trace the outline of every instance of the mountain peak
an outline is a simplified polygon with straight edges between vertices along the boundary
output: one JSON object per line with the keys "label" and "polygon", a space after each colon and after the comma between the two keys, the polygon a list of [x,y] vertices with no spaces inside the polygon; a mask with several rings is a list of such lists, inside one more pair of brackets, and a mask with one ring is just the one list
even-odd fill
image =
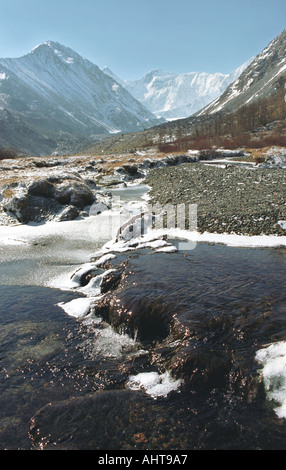
{"label": "mountain peak", "polygon": [[73,63],[75,59],[80,59],[85,60],[73,50],[63,45],[58,42],[49,40],[42,43],[38,45],[31,50],[30,54],[40,56],[44,55],[49,54],[53,55],[60,59],[64,62],[69,64]]}
{"label": "mountain peak", "polygon": [[30,52],[32,53],[34,52],[38,52],[42,50],[47,50],[48,48],[54,51],[57,49],[62,49],[66,47],[64,46],[59,43],[54,41],[49,40],[39,44],[33,48]]}

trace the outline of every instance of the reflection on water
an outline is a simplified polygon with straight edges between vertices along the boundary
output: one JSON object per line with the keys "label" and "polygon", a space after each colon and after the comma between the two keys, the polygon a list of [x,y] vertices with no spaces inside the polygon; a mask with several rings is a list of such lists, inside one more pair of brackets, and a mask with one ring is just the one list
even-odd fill
{"label": "reflection on water", "polygon": [[54,396],[57,399],[62,399],[67,395],[63,388],[71,386],[70,382],[78,375],[80,365],[75,360],[73,365],[73,348],[69,348],[68,338],[76,334],[75,326],[70,318],[64,316],[60,310],[55,304],[59,297],[63,300],[73,299],[74,295],[46,289],[32,287],[0,286],[0,337],[1,351],[0,368],[1,372],[0,389],[0,448],[30,448],[27,430],[28,421],[36,408],[42,406]]}
{"label": "reflection on water", "polygon": [[[286,340],[285,250],[228,248],[201,244],[194,251],[169,254],[155,253],[150,250],[124,254],[110,261],[110,265],[122,274],[120,282],[96,306],[97,321],[87,323],[68,316],[56,304],[72,300],[76,294],[46,288],[5,286],[0,287],[1,305],[1,342],[0,447],[4,448],[113,449],[280,449],[285,448],[286,426],[283,419],[279,419],[267,398],[259,374],[259,364],[255,359],[256,351],[271,343]],[[151,398],[157,388],[166,392]],[[140,383],[147,393],[140,391]]]}

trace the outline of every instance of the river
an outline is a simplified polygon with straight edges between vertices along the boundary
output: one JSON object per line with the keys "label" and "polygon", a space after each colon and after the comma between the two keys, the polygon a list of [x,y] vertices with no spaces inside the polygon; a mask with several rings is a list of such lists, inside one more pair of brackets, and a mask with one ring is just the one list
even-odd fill
{"label": "river", "polygon": [[[40,225],[31,224],[0,228],[0,304],[1,340],[0,449],[130,450],[285,449],[286,441],[286,296],[285,283],[286,251],[284,246],[244,246],[244,240],[231,246],[197,238],[191,247],[180,245],[181,240],[170,235],[167,243],[160,237],[143,243],[127,245],[110,242],[118,228],[134,210],[146,203],[147,187],[135,185],[112,191],[126,212],[117,219],[110,221],[110,211],[71,222],[52,222]],[[119,214],[115,204],[112,215]]]}

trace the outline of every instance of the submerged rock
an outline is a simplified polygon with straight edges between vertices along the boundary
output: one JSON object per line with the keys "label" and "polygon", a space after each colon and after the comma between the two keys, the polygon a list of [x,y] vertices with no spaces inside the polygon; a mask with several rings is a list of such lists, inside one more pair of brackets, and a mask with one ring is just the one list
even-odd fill
{"label": "submerged rock", "polygon": [[[172,430],[173,420],[165,413],[157,402],[150,399],[144,392],[138,391],[116,390],[112,391],[100,391],[88,396],[79,397],[56,403],[50,403],[38,411],[30,421],[30,433],[34,449],[83,450],[124,450],[155,448],[170,447],[173,439]],[[181,434],[181,445],[177,440],[176,445],[183,449],[185,444],[183,426],[177,425],[177,433]],[[158,429],[164,425],[168,432],[158,434]]]}

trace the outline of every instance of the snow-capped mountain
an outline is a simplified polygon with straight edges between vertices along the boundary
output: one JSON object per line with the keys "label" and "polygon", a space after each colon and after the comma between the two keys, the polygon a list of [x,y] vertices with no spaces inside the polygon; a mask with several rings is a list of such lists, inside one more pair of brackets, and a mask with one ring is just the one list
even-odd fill
{"label": "snow-capped mountain", "polygon": [[123,86],[139,101],[154,114],[165,119],[170,120],[188,117],[204,107],[222,94],[229,85],[231,83],[236,80],[251,61],[248,61],[230,74],[216,73],[205,73],[193,72],[181,74],[169,73],[162,70],[153,70],[140,79],[136,80],[122,80],[115,75],[111,70],[106,67],[103,71],[112,77]]}
{"label": "snow-capped mountain", "polygon": [[104,142],[93,145],[91,150],[104,152],[107,147],[109,151],[120,151],[136,147],[137,149],[146,147],[146,141],[149,147],[157,148],[158,144],[176,144],[168,148],[173,149],[187,150],[195,145],[204,145],[208,150],[212,139],[221,146],[232,141],[232,145],[236,145],[240,148],[251,144],[270,145],[269,142],[276,142],[272,145],[284,145],[286,133],[286,108],[285,104],[286,88],[286,29],[275,38],[261,53],[257,55],[239,76],[239,77],[230,84],[222,95],[204,108],[186,118],[172,121],[135,134],[127,134],[120,140],[115,136]]}
{"label": "snow-capped mountain", "polygon": [[[160,123],[157,118],[138,101],[124,88],[110,77],[102,72],[97,66],[81,56],[71,49],[56,42],[48,41],[36,47],[29,53],[21,58],[5,59],[0,59],[0,110],[6,110],[34,131],[58,142],[63,139],[78,138],[79,141],[103,134],[107,135],[122,132],[141,130]],[[28,141],[25,149],[29,151]]]}
{"label": "snow-capped mountain", "polygon": [[216,99],[206,107],[200,111],[199,115],[213,114],[219,111],[232,112],[242,106],[253,104],[259,100],[271,97],[277,90],[277,84],[279,77],[286,76],[286,28],[282,33],[275,38],[261,53],[257,55],[254,59],[238,78],[228,87],[222,95]]}

